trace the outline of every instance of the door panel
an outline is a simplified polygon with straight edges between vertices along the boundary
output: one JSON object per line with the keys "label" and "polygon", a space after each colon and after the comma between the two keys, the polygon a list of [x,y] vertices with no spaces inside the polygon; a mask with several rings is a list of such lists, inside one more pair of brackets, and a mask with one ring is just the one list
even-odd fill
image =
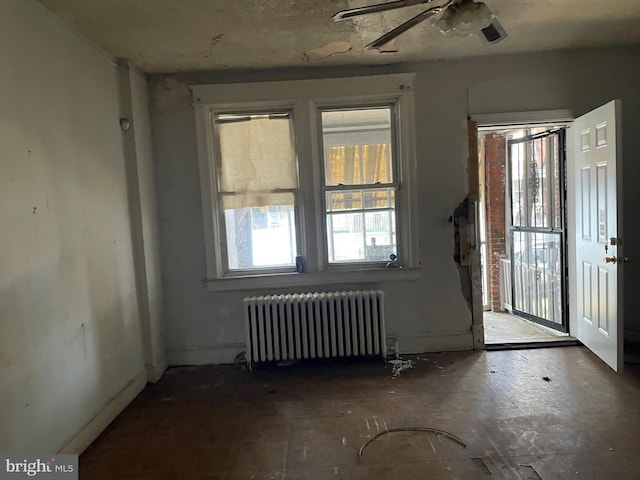
{"label": "door panel", "polygon": [[[570,242],[571,261],[570,265],[571,331],[577,338],[616,371],[621,371],[623,366],[622,289],[622,265],[621,224],[617,214],[618,199],[620,195],[617,168],[620,164],[620,101],[613,101],[577,119],[570,130],[571,134],[569,145],[573,147],[568,166],[569,189],[575,189],[570,197],[575,204],[570,206],[569,229],[574,232]],[[579,215],[571,215],[572,210]]]}

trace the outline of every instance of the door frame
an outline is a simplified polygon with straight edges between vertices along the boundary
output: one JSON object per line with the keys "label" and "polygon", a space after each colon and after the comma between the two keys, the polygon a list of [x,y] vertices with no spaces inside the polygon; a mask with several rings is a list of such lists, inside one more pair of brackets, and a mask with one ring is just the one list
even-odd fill
{"label": "door frame", "polygon": [[[469,200],[477,207],[478,203],[478,163],[477,138],[478,128],[491,127],[499,128],[514,125],[553,123],[571,123],[576,117],[573,110],[567,109],[557,109],[555,110],[548,110],[513,112],[508,113],[504,112],[473,114],[469,114],[468,130],[469,148],[468,163],[467,167]],[[473,341],[475,349],[484,349],[484,328],[482,302],[482,279],[480,251],[477,245],[471,251],[471,260],[470,264],[472,285],[472,305],[481,307],[472,308],[472,329]],[[479,224],[476,220],[475,216],[469,220],[475,230],[474,238],[479,238]],[[566,326],[570,327],[571,311],[567,311],[568,319]]]}

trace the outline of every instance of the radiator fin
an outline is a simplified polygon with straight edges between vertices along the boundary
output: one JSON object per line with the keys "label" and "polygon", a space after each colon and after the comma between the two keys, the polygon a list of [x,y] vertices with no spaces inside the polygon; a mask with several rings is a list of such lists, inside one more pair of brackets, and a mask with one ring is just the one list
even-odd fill
{"label": "radiator fin", "polygon": [[382,290],[369,290],[322,293],[307,293],[246,297],[243,302],[246,332],[246,358],[250,367],[257,362],[317,358],[326,358],[355,356],[386,355],[386,340],[384,316],[383,294]]}

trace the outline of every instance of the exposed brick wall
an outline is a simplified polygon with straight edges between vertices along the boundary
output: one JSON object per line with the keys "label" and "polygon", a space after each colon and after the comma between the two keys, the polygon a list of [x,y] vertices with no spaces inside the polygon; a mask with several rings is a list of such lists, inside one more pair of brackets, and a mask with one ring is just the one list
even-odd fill
{"label": "exposed brick wall", "polygon": [[487,229],[487,245],[489,277],[490,303],[493,311],[501,310],[499,283],[499,262],[500,256],[506,253],[505,208],[506,149],[505,139],[503,135],[491,133],[485,136],[484,148],[485,146],[485,185]]}

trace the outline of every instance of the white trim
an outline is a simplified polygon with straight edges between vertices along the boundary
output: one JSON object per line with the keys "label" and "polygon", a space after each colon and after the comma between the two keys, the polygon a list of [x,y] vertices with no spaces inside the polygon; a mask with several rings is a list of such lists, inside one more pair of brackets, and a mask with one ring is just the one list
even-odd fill
{"label": "white trim", "polygon": [[[397,110],[396,150],[398,154],[396,165],[400,185],[396,192],[396,237],[399,263],[411,271],[420,264],[418,256],[416,178],[417,165],[415,152],[413,82],[415,74],[395,74],[374,76],[240,84],[192,85],[195,112],[203,212],[206,260],[207,283],[210,291],[218,291],[250,289],[266,285],[277,287],[300,285],[329,284],[336,282],[336,276],[329,276],[324,270],[340,270],[340,282],[360,281],[365,273],[369,282],[389,278],[389,272],[377,266],[378,275],[370,276],[372,264],[329,265],[327,261],[325,224],[326,220],[321,193],[322,159],[319,148],[317,112],[320,107],[363,106],[383,102],[395,105]],[[303,276],[292,273],[262,270],[253,275],[244,275],[226,271],[223,238],[214,178],[214,144],[211,112],[251,110],[274,107],[292,109],[300,176],[299,191],[298,219],[299,254],[303,255],[307,273]],[[343,276],[344,270],[358,274]],[[407,277],[416,278],[418,274],[414,272]],[[393,273],[393,278],[404,277]]]}
{"label": "white trim", "polygon": [[220,236],[218,225],[218,216],[215,210],[217,199],[213,186],[214,176],[209,153],[212,149],[212,138],[209,126],[209,112],[210,108],[205,105],[195,105],[196,119],[197,151],[199,163],[200,182],[202,203],[203,224],[205,241],[206,271],[208,276],[218,276],[222,270],[221,255],[218,251],[216,239]]}
{"label": "white trim", "polygon": [[79,454],[83,452],[132,401],[144,388],[147,382],[147,371],[141,370],[137,375],[123,386],[116,394],[111,397],[102,405],[94,416],[77,432],[71,436],[68,440],[64,441],[62,445],[56,452],[60,454]]}
{"label": "white trim", "polygon": [[357,283],[364,284],[417,279],[421,273],[421,268],[377,268],[375,269],[362,269],[337,272],[332,271],[296,273],[267,274],[239,277],[232,277],[217,279],[210,279],[206,281],[209,292],[267,289],[306,286],[340,285]]}
{"label": "white trim", "polygon": [[336,101],[339,97],[348,102],[360,99],[366,99],[374,95],[400,93],[407,93],[413,90],[414,73],[369,76],[305,80],[295,81],[279,81],[254,83],[194,85],[190,87],[193,91],[194,103],[199,104],[216,104],[222,107],[239,103],[248,104],[270,102],[280,102],[286,99],[291,101],[302,100],[327,100]]}
{"label": "white trim", "polygon": [[559,109],[555,110],[548,110],[502,113],[470,114],[470,118],[480,127],[494,127],[520,125],[526,125],[554,122],[570,122],[574,120],[575,116],[573,110],[567,109]]}
{"label": "white trim", "polygon": [[163,356],[160,360],[152,365],[147,365],[146,368],[147,374],[147,378],[150,383],[155,383],[160,380],[164,373],[168,367],[168,360],[166,356]]}

